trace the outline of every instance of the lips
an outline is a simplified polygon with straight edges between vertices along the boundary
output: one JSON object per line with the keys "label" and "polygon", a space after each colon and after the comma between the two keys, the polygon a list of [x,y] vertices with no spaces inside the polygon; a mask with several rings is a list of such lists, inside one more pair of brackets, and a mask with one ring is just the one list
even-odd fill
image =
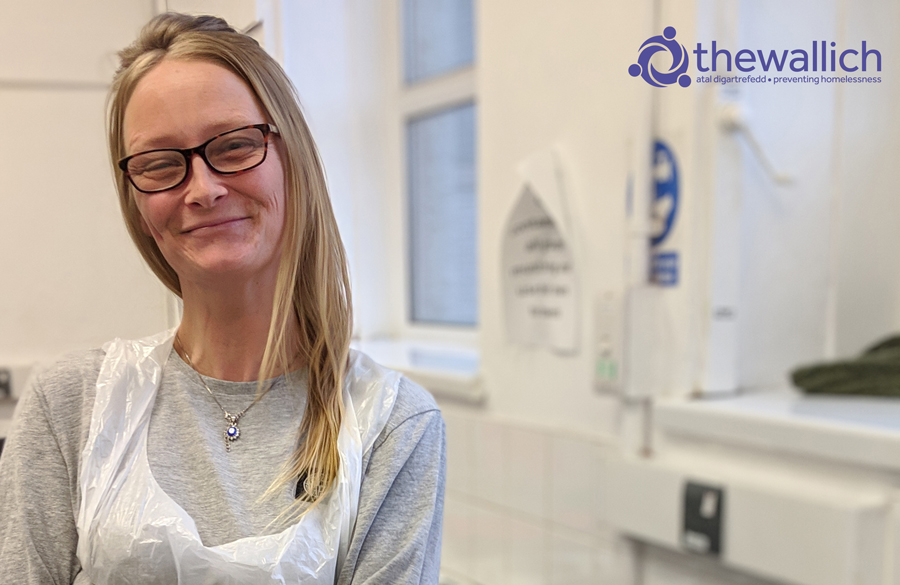
{"label": "lips", "polygon": [[202,229],[209,228],[222,227],[242,221],[250,218],[246,217],[234,217],[232,218],[224,218],[205,221],[187,228],[182,231],[183,234],[191,233]]}

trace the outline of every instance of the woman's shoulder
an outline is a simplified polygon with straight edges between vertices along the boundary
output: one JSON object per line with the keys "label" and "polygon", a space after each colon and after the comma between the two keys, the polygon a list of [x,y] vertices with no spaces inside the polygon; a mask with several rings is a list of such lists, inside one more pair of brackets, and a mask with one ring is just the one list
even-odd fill
{"label": "woman's shoulder", "polygon": [[372,392],[386,382],[395,389],[395,395],[390,413],[374,445],[376,449],[396,430],[402,427],[405,433],[411,433],[409,439],[414,440],[424,434],[435,431],[435,427],[439,427],[442,433],[443,425],[439,408],[431,394],[421,386],[398,372],[380,365],[363,352],[352,350],[350,356],[351,396],[357,395],[361,404],[372,402]]}
{"label": "woman's shoulder", "polygon": [[70,352],[49,363],[37,366],[32,373],[29,390],[36,393],[44,400],[55,403],[82,399],[86,393],[93,395],[96,383],[105,355],[104,351],[98,348]]}
{"label": "woman's shoulder", "polygon": [[439,408],[431,394],[420,385],[403,376],[398,384],[396,401],[383,430],[374,446],[377,450],[390,436],[400,434],[404,436],[403,443],[414,444],[422,440],[427,435],[436,434],[443,434],[443,421]]}
{"label": "woman's shoulder", "polygon": [[[388,427],[396,426],[410,417],[431,412],[437,413],[439,418],[439,409],[432,395],[421,386],[408,378],[400,372],[387,368],[379,364],[366,354],[355,350],[351,350],[350,359],[350,374],[352,381],[351,386],[365,394],[370,392],[384,381],[394,386],[396,390],[396,396],[393,408],[387,424]],[[379,381],[373,385],[372,381]]]}
{"label": "woman's shoulder", "polygon": [[[369,356],[361,351],[351,350],[350,355],[350,374],[356,384],[362,382],[362,386],[374,379],[382,379],[399,378],[395,410],[399,408],[401,412],[434,410],[438,409],[433,397],[428,391],[399,372],[385,367],[376,362]],[[368,385],[370,390],[372,385]]]}
{"label": "woman's shoulder", "polygon": [[433,396],[425,389],[420,385],[403,375],[400,380],[398,388],[397,398],[391,418],[396,418],[403,419],[412,416],[434,412],[439,416],[440,412],[439,408]]}
{"label": "woman's shoulder", "polygon": [[39,440],[33,433],[43,433],[45,428],[51,434],[56,446],[68,462],[76,463],[87,436],[96,390],[96,382],[105,353],[98,348],[65,354],[51,363],[35,367],[17,406],[13,424],[13,431],[24,444]]}
{"label": "woman's shoulder", "polygon": [[96,383],[105,354],[101,348],[70,352],[51,362],[35,367],[22,399],[22,416],[33,416],[41,413],[53,428],[71,428],[81,426],[77,423],[91,410],[96,392]]}

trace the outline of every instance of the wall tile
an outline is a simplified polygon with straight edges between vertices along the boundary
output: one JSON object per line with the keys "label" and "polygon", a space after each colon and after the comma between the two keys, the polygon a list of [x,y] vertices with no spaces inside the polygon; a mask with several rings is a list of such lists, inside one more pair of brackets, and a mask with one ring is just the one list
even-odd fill
{"label": "wall tile", "polygon": [[730,569],[714,559],[672,551],[647,545],[643,558],[644,585],[777,585],[776,583]]}
{"label": "wall tile", "polygon": [[439,585],[479,585],[479,584],[464,576],[451,572],[443,572],[443,570],[439,576]]}
{"label": "wall tile", "polygon": [[588,537],[574,537],[570,534],[566,534],[558,530],[554,530],[551,537],[549,561],[550,565],[550,585],[590,585],[598,582],[594,559],[594,550]]}
{"label": "wall tile", "polygon": [[471,419],[469,426],[472,432],[470,445],[471,453],[471,484],[475,496],[481,498],[498,505],[503,505],[503,496],[502,485],[504,453],[502,428],[499,424],[481,419]]}
{"label": "wall tile", "polygon": [[553,521],[567,527],[586,532],[595,532],[598,527],[598,508],[602,460],[600,451],[595,443],[575,437],[555,436],[550,438],[550,514]]}
{"label": "wall tile", "polygon": [[547,486],[548,480],[547,449],[547,435],[541,431],[511,426],[507,426],[505,432],[504,489],[504,503],[515,510],[539,518],[547,518]]}
{"label": "wall tile", "polygon": [[508,516],[505,523],[505,551],[503,566],[505,573],[507,585],[543,585],[547,582],[548,572],[548,544],[549,538],[544,529],[543,523],[522,517]]}
{"label": "wall tile", "polygon": [[592,478],[595,488],[592,492],[592,504],[594,524],[592,532],[607,536],[611,530],[609,524],[603,521],[601,510],[607,494],[603,493],[610,462],[621,455],[619,447],[603,442],[597,441],[590,443],[591,458],[594,463],[596,474]]}
{"label": "wall tile", "polygon": [[447,569],[461,575],[472,576],[472,553],[473,537],[475,533],[474,520],[475,512],[470,504],[449,492],[445,498],[444,513],[441,564],[442,569]]}
{"label": "wall tile", "polygon": [[562,527],[556,526],[551,527],[549,560],[550,568],[550,584],[555,585],[633,585],[634,579],[630,572],[631,560],[630,551],[623,541],[608,535],[585,534]]}
{"label": "wall tile", "polygon": [[449,411],[443,411],[443,417],[446,425],[447,441],[447,486],[448,492],[455,492],[466,495],[472,495],[471,475],[472,457],[471,441],[472,435],[470,419],[463,415]]}
{"label": "wall tile", "polygon": [[496,510],[476,506],[472,506],[474,532],[472,539],[472,577],[482,585],[506,585],[503,567],[504,533],[504,516]]}
{"label": "wall tile", "polygon": [[592,536],[592,551],[593,565],[596,578],[594,582],[606,585],[633,585],[636,581],[635,568],[634,543],[626,538],[612,534],[602,536]]}

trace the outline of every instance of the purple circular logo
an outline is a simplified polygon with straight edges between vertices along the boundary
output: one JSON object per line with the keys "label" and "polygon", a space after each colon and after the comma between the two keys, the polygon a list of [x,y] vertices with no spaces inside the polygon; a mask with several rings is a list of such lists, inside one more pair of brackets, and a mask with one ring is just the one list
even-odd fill
{"label": "purple circular logo", "polygon": [[[688,87],[691,83],[691,77],[685,73],[689,66],[689,59],[688,52],[683,45],[674,40],[676,33],[676,28],[669,26],[664,29],[662,37],[658,35],[650,38],[641,45],[638,62],[631,65],[628,69],[629,74],[634,77],[640,76],[649,84],[655,87],[663,87],[677,83],[682,87]],[[668,51],[672,58],[672,64],[668,72],[659,72],[650,62],[651,57],[658,52],[664,50]]]}

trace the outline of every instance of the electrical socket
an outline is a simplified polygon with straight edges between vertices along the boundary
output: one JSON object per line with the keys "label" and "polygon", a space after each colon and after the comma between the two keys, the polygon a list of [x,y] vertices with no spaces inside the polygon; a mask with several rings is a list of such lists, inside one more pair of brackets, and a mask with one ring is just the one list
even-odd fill
{"label": "electrical socket", "polygon": [[723,519],[725,508],[725,488],[721,486],[711,486],[687,480],[684,490],[682,544],[684,548],[693,552],[717,557],[721,556],[723,548],[724,523]]}

